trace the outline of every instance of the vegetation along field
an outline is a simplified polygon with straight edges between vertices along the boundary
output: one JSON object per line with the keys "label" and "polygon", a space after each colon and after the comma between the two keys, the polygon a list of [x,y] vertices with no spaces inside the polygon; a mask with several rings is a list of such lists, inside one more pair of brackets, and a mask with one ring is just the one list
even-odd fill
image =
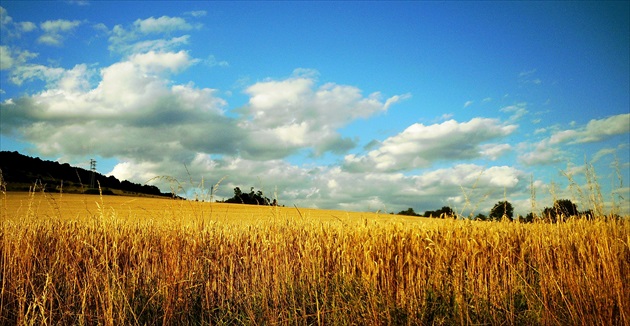
{"label": "vegetation along field", "polygon": [[626,219],[571,219],[557,223],[484,222],[467,220],[439,219],[372,213],[356,213],[271,206],[257,206],[151,198],[50,193],[5,192],[1,197],[0,254],[0,325],[277,325],[618,325],[630,325],[630,222]]}

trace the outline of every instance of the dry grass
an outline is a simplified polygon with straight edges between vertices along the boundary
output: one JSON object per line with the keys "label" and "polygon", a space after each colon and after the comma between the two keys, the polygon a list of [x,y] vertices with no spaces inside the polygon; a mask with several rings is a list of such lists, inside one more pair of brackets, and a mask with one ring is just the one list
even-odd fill
{"label": "dry grass", "polygon": [[159,199],[48,194],[7,194],[2,197],[0,236],[1,267],[0,325],[170,325],[179,324],[386,325],[517,324],[564,325],[630,325],[630,220],[571,220],[559,224],[456,221],[290,208],[216,204]]}

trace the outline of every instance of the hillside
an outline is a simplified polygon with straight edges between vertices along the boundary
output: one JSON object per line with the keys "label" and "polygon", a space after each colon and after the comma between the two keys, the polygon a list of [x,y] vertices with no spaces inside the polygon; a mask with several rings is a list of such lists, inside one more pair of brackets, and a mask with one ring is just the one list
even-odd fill
{"label": "hillside", "polygon": [[0,151],[0,173],[8,191],[27,191],[36,185],[40,189],[51,192],[98,194],[98,185],[104,194],[157,196],[162,197],[172,197],[172,194],[162,193],[156,186],[133,183],[126,180],[121,181],[113,176],[106,176],[94,171],[95,188],[90,188],[93,172],[79,167],[74,167],[66,163],[62,164],[52,161],[42,160],[36,157],[30,157],[16,152]]}

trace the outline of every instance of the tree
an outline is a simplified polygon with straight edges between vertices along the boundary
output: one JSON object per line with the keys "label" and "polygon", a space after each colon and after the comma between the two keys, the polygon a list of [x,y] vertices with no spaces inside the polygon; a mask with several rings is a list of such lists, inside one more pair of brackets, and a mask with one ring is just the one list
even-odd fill
{"label": "tree", "polygon": [[567,199],[562,199],[554,201],[553,207],[548,207],[544,208],[543,212],[543,216],[545,220],[555,223],[559,220],[573,216],[578,216],[579,212],[576,205]]}
{"label": "tree", "polygon": [[[268,198],[264,196],[262,191],[254,191],[254,187],[251,187],[249,193],[243,193],[239,187],[234,188],[234,196],[224,201],[227,203],[247,204],[254,205],[272,205],[272,201]],[[276,206],[279,204],[274,200]]]}
{"label": "tree", "polygon": [[412,209],[414,208],[407,208],[409,209],[399,212],[398,215],[416,216],[420,216]]}
{"label": "tree", "polygon": [[481,213],[477,214],[474,218],[474,220],[479,221],[486,221],[488,219],[487,216]]}
{"label": "tree", "polygon": [[450,217],[456,217],[455,213],[451,208],[447,206],[443,206],[442,208],[435,211],[425,211],[424,215],[422,216],[427,217],[441,218]]}
{"label": "tree", "polygon": [[529,212],[521,222],[526,223],[532,223],[535,219],[536,218],[533,212]]}
{"label": "tree", "polygon": [[489,219],[492,220],[500,220],[504,218],[504,216],[511,220],[513,219],[513,212],[514,210],[512,204],[507,201],[501,201],[494,205],[489,214]]}
{"label": "tree", "polygon": [[558,214],[563,214],[565,217],[576,216],[578,215],[577,205],[571,202],[571,200],[565,199],[559,199],[561,200],[556,200],[554,203],[554,208]]}

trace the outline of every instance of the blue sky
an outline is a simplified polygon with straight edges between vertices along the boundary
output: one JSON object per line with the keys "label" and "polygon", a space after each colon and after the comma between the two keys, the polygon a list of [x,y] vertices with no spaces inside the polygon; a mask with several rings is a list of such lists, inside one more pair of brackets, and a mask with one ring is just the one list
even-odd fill
{"label": "blue sky", "polygon": [[[575,201],[581,210],[591,208],[588,178],[595,176],[608,210],[630,214],[630,87],[629,2],[135,2],[83,1],[31,2],[3,1],[0,10],[0,149],[88,167],[89,158],[97,158],[99,172],[142,183],[157,176],[177,177],[192,195],[203,179],[205,189],[222,179],[217,197],[230,197],[235,186],[260,188],[286,205],[355,210],[396,212],[411,207],[419,213],[449,205],[462,214],[486,213],[499,200],[509,199],[520,214],[550,206],[554,199],[566,198]],[[169,183],[152,180],[166,192],[170,189]]]}

